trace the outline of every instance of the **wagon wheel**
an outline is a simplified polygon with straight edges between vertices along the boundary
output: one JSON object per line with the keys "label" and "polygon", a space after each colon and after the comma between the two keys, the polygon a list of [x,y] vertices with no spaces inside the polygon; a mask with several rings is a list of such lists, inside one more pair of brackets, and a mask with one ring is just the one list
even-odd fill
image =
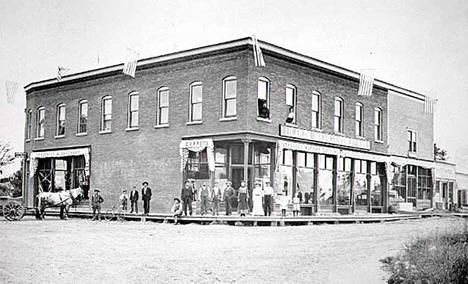
{"label": "wagon wheel", "polygon": [[17,221],[21,219],[24,215],[26,210],[24,206],[19,202],[15,201],[11,201],[3,205],[3,214],[6,219],[10,221]]}

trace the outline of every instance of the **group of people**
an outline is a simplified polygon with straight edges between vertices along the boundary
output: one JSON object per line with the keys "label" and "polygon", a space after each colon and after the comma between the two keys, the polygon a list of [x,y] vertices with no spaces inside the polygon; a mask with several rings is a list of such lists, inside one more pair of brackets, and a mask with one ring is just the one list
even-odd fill
{"label": "group of people", "polygon": [[[127,211],[128,209],[128,202],[130,202],[131,208],[130,213],[134,213],[138,214],[138,208],[139,192],[136,186],[133,186],[129,195],[125,189],[124,189],[119,197],[120,202],[122,210]],[[143,207],[144,215],[148,214],[150,210],[150,203],[152,196],[152,191],[149,185],[146,181],[142,183],[141,194],[141,198]]]}

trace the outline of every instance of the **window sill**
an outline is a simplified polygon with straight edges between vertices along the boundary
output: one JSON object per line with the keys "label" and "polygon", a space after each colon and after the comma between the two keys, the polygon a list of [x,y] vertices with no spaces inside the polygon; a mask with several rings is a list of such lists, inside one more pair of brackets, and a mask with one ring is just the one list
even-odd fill
{"label": "window sill", "polygon": [[39,141],[44,140],[44,137],[38,137],[33,139],[35,140],[33,141]]}
{"label": "window sill", "polygon": [[237,117],[227,117],[219,119],[219,121],[223,122],[228,121],[233,121],[237,120]]}
{"label": "window sill", "polygon": [[345,134],[341,132],[336,132],[335,130],[334,134],[340,136],[344,136],[342,137],[347,136]]}
{"label": "window sill", "polygon": [[259,121],[271,123],[271,119],[264,118],[258,117],[257,116],[257,121]]}
{"label": "window sill", "polygon": [[53,137],[56,139],[66,138],[65,137],[65,135],[57,135]]}
{"label": "window sill", "polygon": [[100,133],[98,134],[109,134],[113,132],[110,130],[102,130],[98,132]]}
{"label": "window sill", "polygon": [[312,127],[311,130],[314,131],[319,132],[323,132],[323,129],[319,128],[316,128]]}
{"label": "window sill", "polygon": [[186,125],[198,125],[203,123],[203,121],[190,121],[192,122],[187,122]]}
{"label": "window sill", "polygon": [[385,142],[382,140],[374,140],[375,143],[383,144]]}
{"label": "window sill", "polygon": [[127,128],[124,130],[128,132],[133,131],[137,131],[140,129],[137,127],[133,127],[129,128]]}
{"label": "window sill", "polygon": [[297,124],[289,123],[285,123],[285,125],[291,127],[298,128],[298,125]]}
{"label": "window sill", "polygon": [[417,158],[417,152],[412,152],[408,151],[408,157],[415,158]]}
{"label": "window sill", "polygon": [[31,141],[31,139],[26,139],[25,141],[26,143]]}
{"label": "window sill", "polygon": [[363,136],[357,136],[354,138],[361,140],[368,140]]}
{"label": "window sill", "polygon": [[87,132],[83,132],[81,133],[77,133],[74,135],[79,136],[86,136],[87,134]]}
{"label": "window sill", "polygon": [[169,126],[169,124],[158,124],[160,125],[156,125],[153,127],[157,129],[160,128],[168,128]]}

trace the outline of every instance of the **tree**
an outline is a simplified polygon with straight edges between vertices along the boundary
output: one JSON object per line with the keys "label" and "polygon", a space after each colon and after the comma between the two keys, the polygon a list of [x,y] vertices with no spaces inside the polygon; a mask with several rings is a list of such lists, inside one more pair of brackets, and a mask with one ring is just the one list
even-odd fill
{"label": "tree", "polygon": [[4,166],[13,163],[13,162],[15,158],[12,153],[11,151],[11,147],[9,143],[0,142],[0,175],[3,171],[2,170]]}
{"label": "tree", "polygon": [[448,152],[445,150],[436,146],[438,145],[435,142],[434,144],[434,158],[435,160],[446,161],[448,158]]}
{"label": "tree", "polygon": [[11,195],[12,197],[16,197],[21,196],[22,192],[22,178],[23,174],[21,169],[11,175],[9,179],[10,179],[10,184],[15,188],[13,189],[12,190]]}

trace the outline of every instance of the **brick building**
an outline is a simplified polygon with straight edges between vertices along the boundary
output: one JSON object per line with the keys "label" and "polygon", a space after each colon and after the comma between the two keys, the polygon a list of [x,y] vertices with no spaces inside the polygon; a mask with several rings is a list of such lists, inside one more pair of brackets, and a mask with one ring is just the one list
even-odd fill
{"label": "brick building", "polygon": [[31,83],[25,87],[27,99],[25,135],[25,150],[29,157],[25,164],[28,180],[24,183],[28,206],[34,205],[34,195],[40,190],[54,191],[81,186],[86,190],[99,187],[108,207],[117,204],[120,192],[147,180],[153,190],[152,212],[167,212],[174,196],[178,196],[184,179],[193,180],[197,188],[203,182],[224,184],[229,179],[237,190],[241,180],[247,179],[250,191],[255,181],[271,181],[276,192],[290,197],[301,191],[306,212],[386,212],[391,204],[406,202],[420,208],[433,206],[433,115],[424,113],[425,96],[376,79],[371,96],[357,96],[360,74],[262,41],[260,42],[267,67],[255,67],[251,38],[232,41],[151,58],[139,60],[135,78],[122,74],[122,64],[65,76],[59,81],[52,79]]}

